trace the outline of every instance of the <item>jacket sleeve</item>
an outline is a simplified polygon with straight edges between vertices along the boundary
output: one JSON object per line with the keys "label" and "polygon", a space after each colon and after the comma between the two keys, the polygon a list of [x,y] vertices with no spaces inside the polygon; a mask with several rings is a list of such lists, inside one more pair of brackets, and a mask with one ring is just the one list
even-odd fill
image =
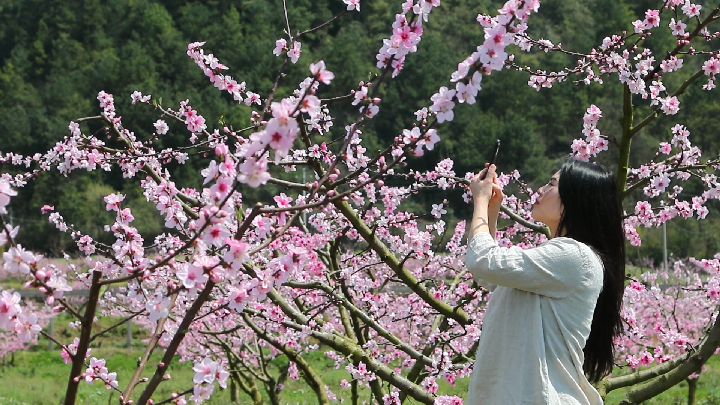
{"label": "jacket sleeve", "polygon": [[582,283],[590,269],[585,245],[569,238],[555,238],[544,244],[535,248],[524,250],[518,247],[503,248],[498,246],[488,233],[478,233],[469,242],[465,263],[475,280],[484,285],[489,283],[522,290],[555,298],[562,298],[567,296]]}

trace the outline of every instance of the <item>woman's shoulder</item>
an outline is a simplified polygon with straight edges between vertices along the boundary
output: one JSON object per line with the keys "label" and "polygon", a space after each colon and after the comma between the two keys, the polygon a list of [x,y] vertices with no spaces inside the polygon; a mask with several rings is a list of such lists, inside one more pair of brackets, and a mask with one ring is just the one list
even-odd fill
{"label": "woman's shoulder", "polygon": [[568,237],[557,237],[550,240],[567,251],[568,255],[576,255],[580,257],[575,265],[584,269],[585,278],[590,279],[602,279],[604,271],[603,270],[604,266],[601,258],[597,252],[590,246],[584,243]]}
{"label": "woman's shoulder", "polygon": [[555,237],[547,241],[544,245],[551,246],[562,249],[569,250],[580,250],[584,253],[592,249],[586,244],[569,237],[564,237]]}
{"label": "woman's shoulder", "polygon": [[595,250],[590,246],[584,243],[568,237],[556,237],[549,240],[546,244],[553,244],[568,254],[577,253],[581,255],[588,266],[602,268],[602,260]]}
{"label": "woman's shoulder", "polygon": [[561,246],[570,247],[575,247],[584,251],[588,251],[588,250],[592,251],[592,248],[588,245],[575,239],[568,237],[561,236],[559,237],[555,237],[549,240],[547,243],[553,243]]}

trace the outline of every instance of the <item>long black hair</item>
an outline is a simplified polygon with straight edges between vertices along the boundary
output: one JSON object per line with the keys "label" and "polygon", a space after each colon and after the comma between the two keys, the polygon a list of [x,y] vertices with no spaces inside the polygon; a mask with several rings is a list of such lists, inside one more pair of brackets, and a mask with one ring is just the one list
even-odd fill
{"label": "long black hair", "polygon": [[620,313],[624,288],[625,242],[622,224],[623,218],[623,211],[616,178],[612,173],[600,165],[574,160],[566,160],[560,170],[558,190],[563,209],[556,234],[572,238],[589,246],[598,254],[602,261],[604,269],[603,286],[594,311],[591,330],[584,349],[584,371],[591,382],[598,382],[613,369],[614,361],[613,338],[622,332],[622,321]]}

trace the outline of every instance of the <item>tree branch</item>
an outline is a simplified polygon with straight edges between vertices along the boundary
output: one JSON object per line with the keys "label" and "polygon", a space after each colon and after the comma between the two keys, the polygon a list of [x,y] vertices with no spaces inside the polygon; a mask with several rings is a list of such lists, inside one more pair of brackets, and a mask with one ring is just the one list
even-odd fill
{"label": "tree branch", "polygon": [[633,116],[632,93],[630,91],[629,87],[626,83],[623,87],[624,88],[623,101],[623,115],[620,122],[622,129],[622,138],[620,144],[620,152],[618,158],[617,181],[618,190],[620,195],[623,195],[625,190],[629,168],[630,150],[632,138],[631,132],[632,128]]}
{"label": "tree branch", "polygon": [[84,361],[89,347],[90,339],[101,286],[99,281],[102,275],[99,271],[92,272],[92,279],[87,304],[83,318],[81,322],[81,332],[78,347],[75,355],[72,356],[73,361],[65,396],[65,405],[74,405],[77,398],[79,379],[77,380],[82,372],[85,365]]}
{"label": "tree branch", "polygon": [[144,312],[145,312],[144,308],[143,310],[138,311],[129,316],[124,318],[118,322],[111,326],[103,330],[92,335],[90,339],[91,342],[95,340],[98,337],[109,331],[110,331],[118,327],[136,317]]}
{"label": "tree branch", "polygon": [[[154,332],[150,339],[142,356],[138,361],[137,366],[123,393],[123,398],[129,400],[135,387],[140,380],[141,376],[145,369],[148,361],[157,345],[159,340],[163,333],[164,327],[167,317],[159,320]],[[174,306],[178,293],[171,295],[171,302],[168,310],[170,311]]]}
{"label": "tree branch", "polygon": [[247,313],[243,313],[242,316],[247,325],[260,337],[281,351],[302,370],[306,381],[316,393],[319,405],[329,405],[329,400],[325,389],[325,385],[320,377],[303,357],[286,345],[281,343],[263,330],[251,320]]}
{"label": "tree branch", "polygon": [[[663,373],[662,365],[657,367],[659,376],[656,378],[631,389],[620,403],[620,405],[629,405],[638,404],[646,400],[656,396],[682,381],[691,374],[698,371],[704,363],[708,361],[720,344],[720,322],[716,319],[715,323],[707,334],[705,338],[692,353],[687,357],[683,357],[681,362],[669,371]],[[614,385],[625,384],[625,386],[635,384],[640,381],[635,382],[631,382],[623,380],[613,384],[611,379],[609,383],[612,390]],[[644,377],[651,373],[645,373]]]}
{"label": "tree branch", "polygon": [[[659,116],[661,109],[658,107],[644,119],[637,126],[633,127],[629,130],[629,136],[631,137],[638,133],[640,130]],[[703,70],[699,69],[678,88],[670,97],[682,95],[690,84],[694,83],[693,82],[704,74]]]}
{"label": "tree branch", "polygon": [[434,309],[444,315],[456,321],[463,326],[472,323],[472,321],[462,308],[454,308],[446,303],[435,299],[425,286],[418,281],[411,273],[404,268],[395,256],[390,250],[362,220],[347,202],[341,201],[335,201],[333,203],[371,247],[383,262],[389,266],[401,280],[407,284],[416,294]]}
{"label": "tree branch", "polygon": [[[336,294],[330,286],[318,282],[313,284],[318,289],[323,291],[334,299],[340,302],[344,308],[350,311],[353,315],[373,329],[381,336],[420,363],[428,366],[432,365],[432,360],[416,350],[411,346],[401,340],[353,304],[346,298]],[[286,283],[285,285],[292,287],[294,283]]]}
{"label": "tree branch", "polygon": [[140,396],[137,402],[139,404],[146,404],[157,387],[163,379],[163,377],[186,334],[190,325],[203,305],[208,299],[215,285],[215,283],[210,279],[206,284],[205,288],[201,291],[191,307],[186,314],[179,326],[171,342],[165,352],[162,359],[155,372]]}
{"label": "tree branch", "polygon": [[[674,168],[666,171],[666,173],[691,170],[694,169],[705,169],[718,163],[717,161],[709,161],[705,163],[707,164],[679,167]],[[635,183],[631,186],[626,189],[621,196],[623,200],[631,193],[637,189],[649,183],[652,177],[647,177],[642,179]]]}

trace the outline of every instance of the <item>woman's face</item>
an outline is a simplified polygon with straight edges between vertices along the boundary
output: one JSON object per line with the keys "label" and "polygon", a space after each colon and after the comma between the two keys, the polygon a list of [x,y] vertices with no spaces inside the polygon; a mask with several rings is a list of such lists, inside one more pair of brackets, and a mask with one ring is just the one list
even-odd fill
{"label": "woman's face", "polygon": [[558,171],[553,175],[548,183],[538,189],[538,196],[532,210],[532,217],[537,221],[543,222],[550,227],[553,232],[556,230],[563,212],[563,206],[560,199],[558,188],[560,172]]}

